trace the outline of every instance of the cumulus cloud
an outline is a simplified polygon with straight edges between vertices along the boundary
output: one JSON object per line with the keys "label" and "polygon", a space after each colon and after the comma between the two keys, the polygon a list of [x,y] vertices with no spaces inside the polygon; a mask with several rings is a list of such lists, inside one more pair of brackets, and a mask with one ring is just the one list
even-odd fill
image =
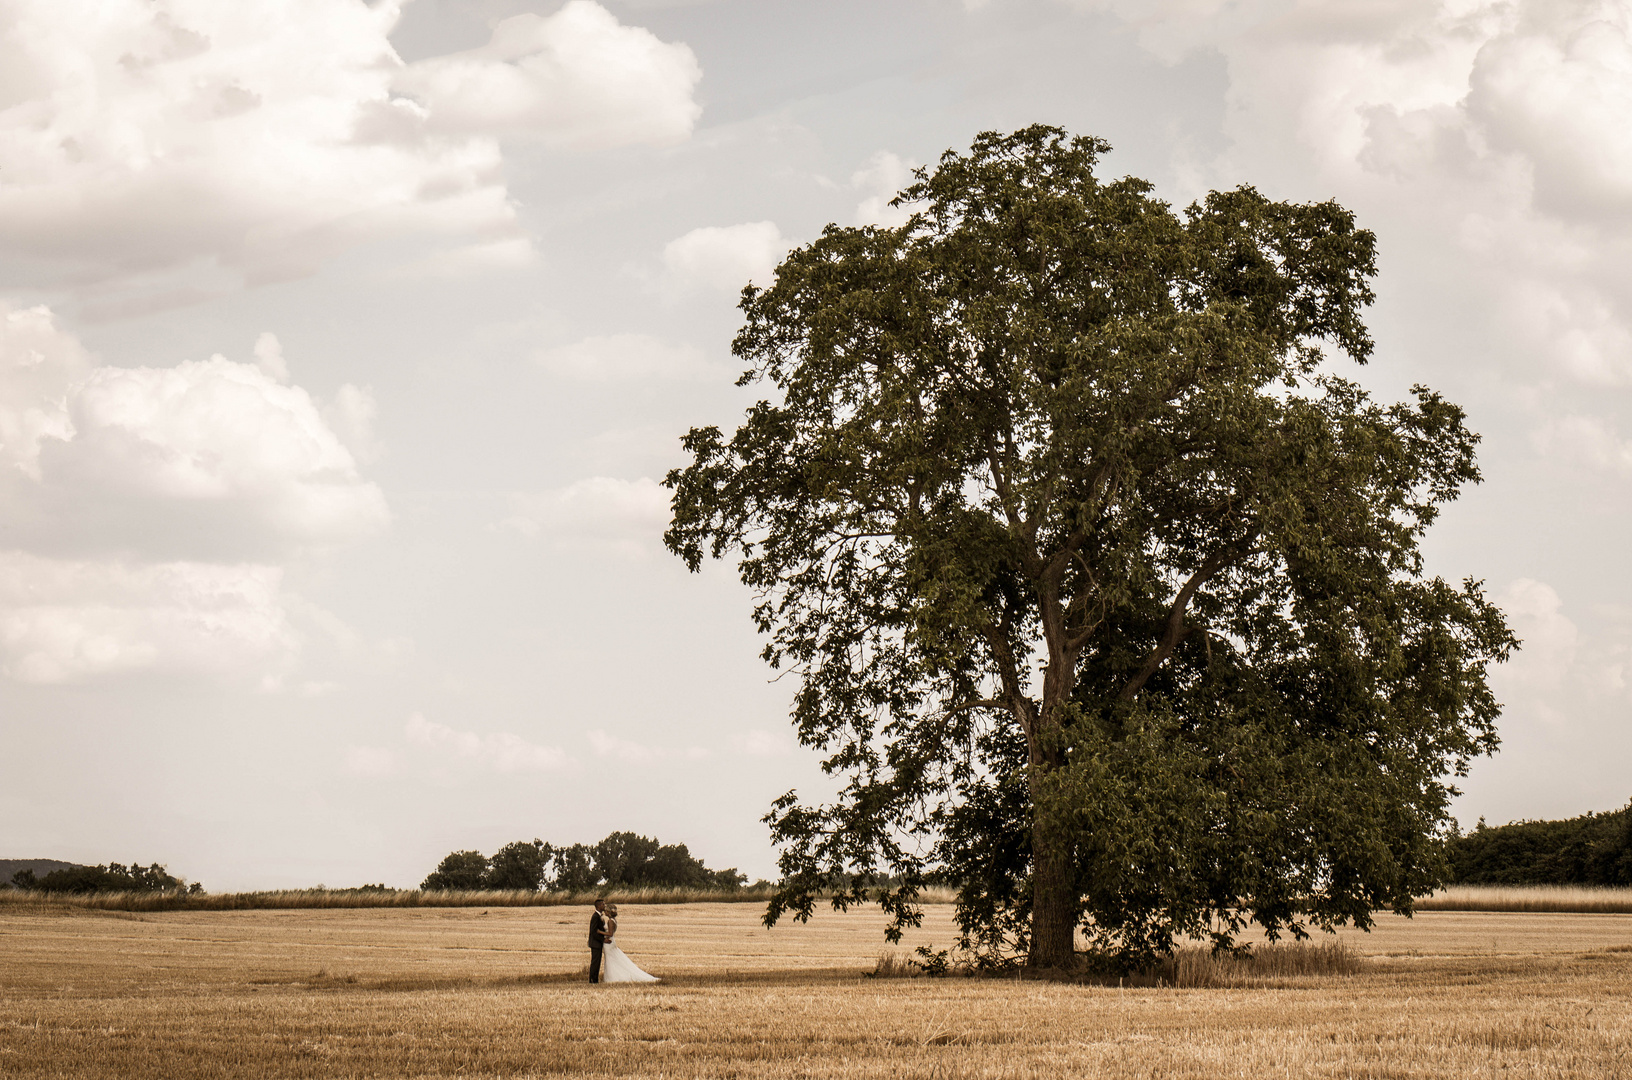
{"label": "cumulus cloud", "polygon": [[663,145],[687,139],[702,110],[692,97],[702,72],[692,51],[683,44],[666,44],[645,29],[621,25],[616,17],[591,0],[572,0],[550,17],[524,13],[498,22],[487,46],[413,64],[397,76],[395,86],[426,104],[432,130],[459,133],[498,133],[532,137],[548,143],[586,150],[641,143]]}
{"label": "cumulus cloud", "polygon": [[1576,415],[1569,415],[1547,423],[1534,434],[1533,441],[1539,451],[1594,470],[1632,476],[1632,441],[1620,437],[1610,424],[1599,418]]}
{"label": "cumulus cloud", "polygon": [[1491,683],[1507,706],[1508,716],[1532,716],[1554,726],[1582,723],[1606,711],[1618,718],[1623,711],[1628,685],[1627,672],[1632,661],[1632,611],[1607,604],[1592,605],[1594,610],[1582,614],[1591,620],[1585,633],[1566,609],[1564,601],[1550,584],[1531,579],[1518,579],[1494,596],[1523,645],[1509,662],[1491,670]]}
{"label": "cumulus cloud", "polygon": [[229,675],[282,666],[299,650],[299,639],[280,598],[281,568],[262,565],[220,565],[180,562],[140,565],[121,562],[53,559],[16,551],[0,552],[0,668],[8,678],[31,683],[65,683],[103,676],[143,672]]}
{"label": "cumulus cloud", "polygon": [[14,310],[0,303],[0,463],[39,481],[39,459],[42,443],[48,439],[64,441],[72,438],[75,430],[69,416],[68,393],[88,375],[93,363],[76,338],[58,331],[50,311],[42,306]]}
{"label": "cumulus cloud", "polygon": [[[124,368],[99,365],[44,307],[16,309],[0,304],[0,512],[6,516],[8,550],[0,553],[0,665],[8,677],[28,682],[59,683],[124,673],[240,674],[279,687],[303,640],[290,614],[301,610],[330,637],[338,636],[333,618],[283,590],[281,560],[301,551],[351,540],[382,529],[390,517],[381,489],[361,477],[354,457],[306,390],[288,383],[288,363],[274,334],[260,335],[249,363],[218,357],[163,367]],[[332,405],[364,437],[373,407],[365,392],[346,386]]]}
{"label": "cumulus cloud", "polygon": [[1621,214],[1632,212],[1632,134],[1628,133],[1627,117],[1632,114],[1632,13],[1621,3],[1563,3],[1534,0],[1520,7],[1512,29],[1495,35],[1479,50],[1470,74],[1467,111],[1495,148],[1519,153],[1534,169],[1536,200],[1550,212],[1569,217],[1593,217],[1606,209]]}
{"label": "cumulus cloud", "polygon": [[608,734],[599,730],[592,730],[587,734],[597,756],[614,758],[633,763],[641,763],[667,759],[700,760],[711,756],[708,750],[699,747],[675,748],[651,745]]}
{"label": "cumulus cloud", "polygon": [[856,207],[854,223],[858,226],[877,225],[892,228],[905,224],[912,212],[911,206],[893,207],[888,205],[900,190],[912,182],[914,163],[891,152],[881,150],[874,154],[863,167],[852,175],[851,186],[868,194]]}
{"label": "cumulus cloud", "polygon": [[1559,375],[1584,385],[1626,385],[1632,375],[1632,294],[1621,271],[1632,248],[1632,52],[1632,9],[1619,0],[1440,0],[1418,3],[1334,4],[1313,0],[1060,0],[1075,7],[1111,11],[1133,28],[1146,48],[1170,61],[1201,47],[1224,56],[1230,81],[1224,127],[1232,146],[1213,166],[1218,177],[1333,192],[1350,205],[1371,206],[1370,223],[1395,241],[1427,231],[1466,261],[1446,275],[1462,281],[1458,301],[1479,295],[1524,355],[1513,355],[1527,381]]}
{"label": "cumulus cloud", "polygon": [[379,530],[389,518],[379,487],[361,480],[351,453],[328,426],[306,390],[273,382],[260,368],[216,355],[205,361],[187,361],[170,368],[97,368],[72,396],[69,409],[76,433],[47,454],[51,480],[59,476],[84,490],[143,504],[204,505],[262,531],[297,543],[347,540]]}
{"label": "cumulus cloud", "polygon": [[743,753],[751,757],[763,758],[786,757],[795,752],[797,748],[795,741],[785,733],[755,729],[748,733],[742,744]]}
{"label": "cumulus cloud", "polygon": [[333,399],[322,411],[323,418],[329,427],[356,459],[365,462],[375,459],[381,451],[381,445],[375,435],[374,424],[377,413],[377,406],[372,389],[347,383],[338,388]]}
{"label": "cumulus cloud", "polygon": [[717,380],[726,376],[728,368],[706,361],[701,350],[688,344],[670,342],[646,334],[620,333],[586,338],[576,342],[542,350],[536,356],[537,362],[552,374],[577,381],[594,383],[685,380]]}
{"label": "cumulus cloud", "polygon": [[793,245],[793,241],[783,237],[774,221],[760,221],[724,227],[703,227],[695,229],[669,242],[663,250],[664,286],[672,296],[699,289],[735,295],[749,282],[764,287],[770,285],[777,265]]}
{"label": "cumulus cloud", "polygon": [[1506,667],[1499,670],[1529,687],[1550,688],[1559,686],[1574,661],[1579,633],[1573,621],[1564,614],[1562,600],[1556,591],[1546,583],[1530,579],[1519,579],[1510,584],[1497,598],[1498,604],[1507,614],[1514,632],[1523,642],[1522,649]]}
{"label": "cumulus cloud", "polygon": [[688,135],[699,111],[691,95],[700,73],[690,51],[626,26],[590,0],[574,0],[549,19],[525,14],[502,22],[485,48],[404,66],[388,41],[401,4],[320,0],[0,0],[0,238],[15,272],[38,284],[42,268],[54,269],[59,284],[114,293],[108,304],[132,309],[197,299],[235,283],[257,283],[306,274],[348,245],[376,236],[415,233],[455,236],[470,244],[446,266],[514,265],[532,257],[502,179],[500,138],[527,136],[578,148],[672,142]]}
{"label": "cumulus cloud", "polygon": [[[0,504],[21,512],[20,534],[75,544],[99,543],[114,550],[148,549],[165,556],[184,543],[193,554],[262,555],[296,546],[342,542],[376,532],[389,521],[383,492],[360,476],[355,458],[305,389],[284,383],[288,365],[274,335],[263,334],[254,347],[255,362],[236,363],[220,355],[163,368],[94,366],[73,336],[57,328],[47,308],[8,310],[0,306],[0,457],[27,480],[0,481]],[[373,403],[364,391],[343,386],[330,412],[347,421],[351,436],[366,440]]]}
{"label": "cumulus cloud", "polygon": [[410,744],[445,754],[500,773],[552,771],[569,763],[569,759],[562,749],[534,744],[508,732],[479,733],[459,730],[431,721],[416,713],[407,721],[405,732]]}
{"label": "cumulus cloud", "polygon": [[521,493],[511,497],[511,515],[501,524],[528,537],[547,537],[570,546],[605,548],[626,555],[637,555],[652,548],[668,524],[670,504],[669,493],[648,476],[633,480],[596,476],[574,482],[566,487],[540,493]]}

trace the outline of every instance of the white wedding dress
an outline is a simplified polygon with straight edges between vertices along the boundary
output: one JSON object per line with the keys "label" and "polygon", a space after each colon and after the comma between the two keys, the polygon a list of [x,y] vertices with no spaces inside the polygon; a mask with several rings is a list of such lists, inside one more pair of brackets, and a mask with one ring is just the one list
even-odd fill
{"label": "white wedding dress", "polygon": [[642,970],[618,947],[609,940],[603,946],[602,968],[600,977],[602,982],[611,983],[623,982],[636,983],[647,983],[660,981],[657,977]]}

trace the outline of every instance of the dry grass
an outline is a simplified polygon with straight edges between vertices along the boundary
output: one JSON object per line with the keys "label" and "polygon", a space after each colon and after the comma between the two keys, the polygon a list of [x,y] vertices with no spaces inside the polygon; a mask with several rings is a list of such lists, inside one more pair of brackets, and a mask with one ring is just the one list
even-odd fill
{"label": "dry grass", "polygon": [[[1260,947],[1247,967],[1211,969],[1209,988],[1093,986],[993,979],[870,979],[884,923],[877,911],[821,915],[809,926],[760,927],[757,906],[741,904],[628,904],[623,909],[623,947],[665,981],[653,986],[587,986],[581,981],[587,908],[452,908],[127,912],[49,905],[0,907],[0,1076],[36,1078],[442,1077],[649,1076],[793,1080],[797,1077],[1023,1078],[1151,1076],[1179,1080],[1247,1078],[1632,1077],[1632,916],[1426,912],[1412,920],[1382,916],[1373,935],[1344,934],[1327,955]],[[935,906],[901,947],[949,943],[954,935],[949,907]],[[1171,982],[1204,981],[1180,956]]]}
{"label": "dry grass", "polygon": [[1416,907],[1418,911],[1483,911],[1561,913],[1609,913],[1632,914],[1632,887],[1542,886],[1454,886],[1417,900]]}
{"label": "dry grass", "polygon": [[[1318,976],[1344,976],[1357,974],[1366,969],[1366,960],[1349,941],[1329,940],[1318,941],[1261,943],[1234,953],[1215,952],[1210,946],[1192,945],[1182,947],[1154,969],[1122,977],[1086,973],[1078,977],[1083,982],[1131,987],[1216,988],[1269,987],[1287,985],[1286,980]],[[880,954],[869,976],[878,979],[934,977],[924,959],[888,949]],[[944,977],[1009,977],[1001,972],[982,972],[972,966],[952,961]],[[1013,977],[1024,977],[1024,972],[1012,972]]]}

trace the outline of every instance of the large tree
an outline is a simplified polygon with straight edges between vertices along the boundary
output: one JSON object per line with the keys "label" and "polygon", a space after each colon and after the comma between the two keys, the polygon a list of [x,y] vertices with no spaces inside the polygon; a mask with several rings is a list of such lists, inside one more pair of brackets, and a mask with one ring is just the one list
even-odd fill
{"label": "large tree", "polygon": [[1132,966],[1170,950],[1177,934],[1207,934],[1227,948],[1249,919],[1276,933],[1368,921],[1374,908],[1402,910],[1443,876],[1449,776],[1498,745],[1485,668],[1517,644],[1477,586],[1426,576],[1417,544],[1439,506],[1479,476],[1462,411],[1420,386],[1409,403],[1382,406],[1332,370],[1331,350],[1362,364],[1373,349],[1361,313],[1373,297],[1374,239],[1337,203],[1276,203],[1249,187],[1215,193],[1177,213],[1139,179],[1100,180],[1094,171],[1108,144],[1040,126],[977,138],[968,154],[948,152],[898,197],[916,212],[900,229],[831,227],[784,259],[769,288],[746,287],[734,353],[775,390],[728,440],[716,427],[693,428],[683,441],[694,462],[669,474],[674,517],[665,542],[691,566],[736,552],[771,666],[795,671],[797,732],[847,784],[832,804],[808,806],[789,793],[769,813],[785,879],[766,916],[808,918],[822,890],[840,907],[876,894],[899,926],[917,920],[916,891],[934,870],[956,882],[965,944],[993,957],[1024,955],[1038,968],[1067,967],[1079,927],[1096,949]]}

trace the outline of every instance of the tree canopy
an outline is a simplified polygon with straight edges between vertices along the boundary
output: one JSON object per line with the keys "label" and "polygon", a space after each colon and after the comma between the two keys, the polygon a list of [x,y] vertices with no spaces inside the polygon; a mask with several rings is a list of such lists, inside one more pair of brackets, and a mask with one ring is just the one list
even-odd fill
{"label": "tree canopy", "polygon": [[962,944],[991,963],[1072,964],[1075,929],[1122,967],[1147,962],[1190,933],[1230,948],[1248,921],[1296,935],[1401,909],[1444,876],[1450,777],[1498,745],[1485,669],[1517,644],[1475,581],[1454,585],[1425,573],[1418,542],[1442,505],[1479,476],[1463,411],[1420,385],[1408,402],[1383,406],[1336,372],[1329,351],[1363,364],[1374,347],[1361,315],[1372,299],[1376,241],[1337,203],[1278,203],[1245,186],[1174,211],[1140,178],[1099,179],[1106,143],[1039,125],[947,153],[896,199],[915,212],[901,228],[832,226],[782,261],[769,288],[745,287],[733,351],[772,392],[728,439],[717,427],[693,428],[682,441],[693,461],[668,475],[674,516],[665,543],[695,571],[706,557],[736,556],[770,665],[796,674],[795,727],[846,785],[830,805],[805,805],[790,791],[766,817],[781,848],[782,885],[765,918],[809,917],[822,890],[840,907],[874,897],[895,916],[891,933],[918,920],[917,889],[934,872],[958,884]]}
{"label": "tree canopy", "polygon": [[558,847],[538,839],[507,844],[490,858],[477,851],[450,852],[420,886],[426,890],[462,890],[495,889],[533,891],[585,892],[601,888],[647,887],[731,890],[740,887],[747,879],[734,868],[714,872],[692,855],[684,844],[661,844],[658,840],[625,831],[615,831],[594,845],[576,844]]}
{"label": "tree canopy", "polygon": [[13,876],[12,885],[17,888],[53,893],[87,894],[109,892],[125,892],[140,893],[186,891],[197,893],[203,890],[197,882],[189,886],[182,880],[169,874],[164,866],[156,863],[150,865],[109,863],[104,866],[71,865],[54,869],[37,879],[33,870],[25,868]]}
{"label": "tree canopy", "polygon": [[1449,853],[1452,880],[1459,884],[1632,886],[1632,803],[1618,810],[1563,820],[1531,820],[1489,828],[1481,817],[1476,829],[1453,840]]}

